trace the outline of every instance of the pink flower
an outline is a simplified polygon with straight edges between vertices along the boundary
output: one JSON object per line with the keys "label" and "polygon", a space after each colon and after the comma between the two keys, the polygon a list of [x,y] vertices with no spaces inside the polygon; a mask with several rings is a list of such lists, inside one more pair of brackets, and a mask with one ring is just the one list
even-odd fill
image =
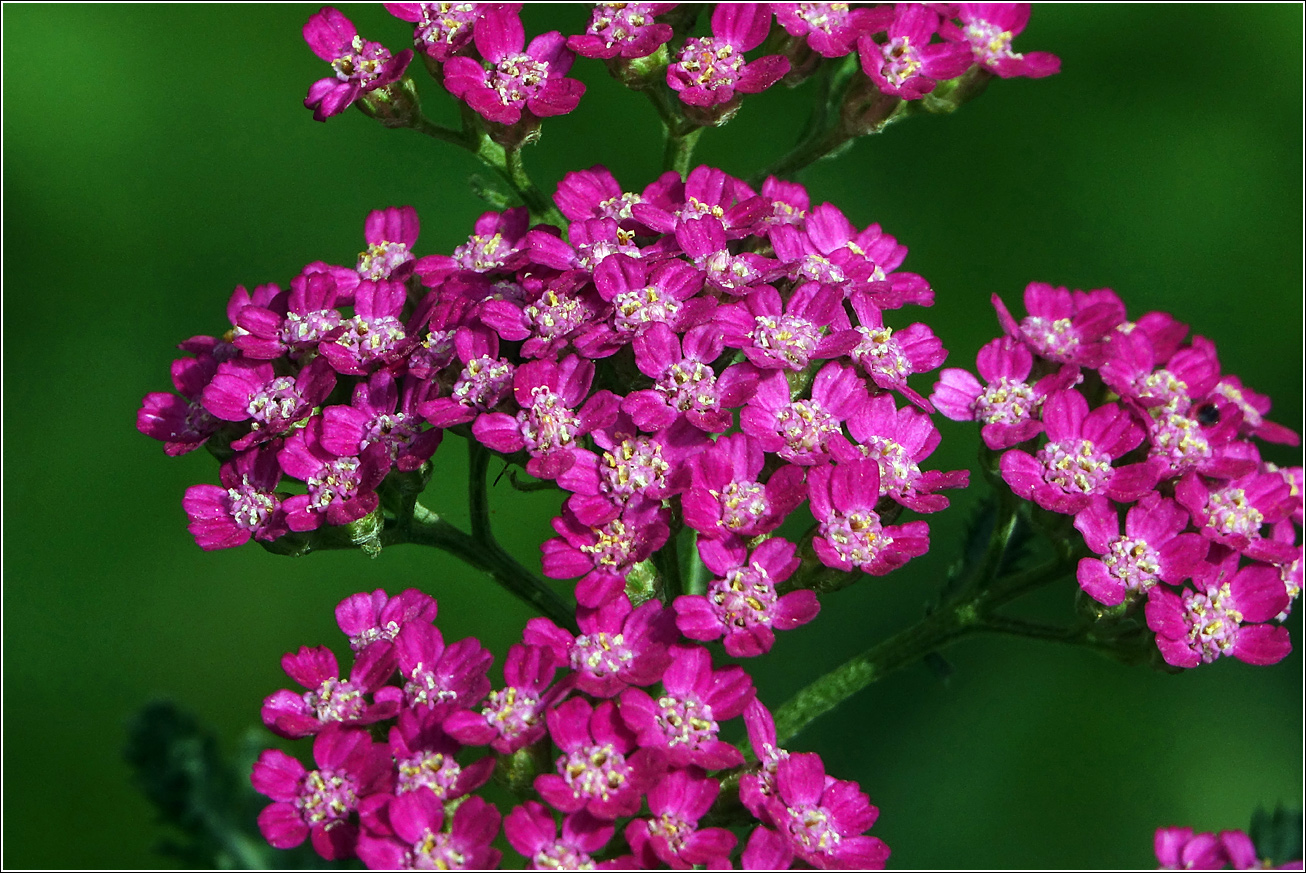
{"label": "pink flower", "polygon": [[1000,77],[1006,78],[1022,76],[1036,78],[1052,75],[1060,72],[1060,58],[1047,52],[1017,53],[1012,51],[1011,43],[1014,37],[1020,34],[1028,23],[1030,8],[1029,3],[961,3],[958,8],[961,27],[945,21],[939,31],[945,39],[965,42],[973,52],[974,62]]}
{"label": "pink flower", "polygon": [[648,601],[635,608],[624,593],[594,609],[580,608],[577,617],[580,633],[575,637],[546,618],[534,618],[528,621],[523,637],[525,644],[547,647],[575,672],[575,685],[580,690],[597,697],[613,697],[631,685],[650,685],[658,681],[670,660],[668,648],[676,639],[673,614],[656,599]]}
{"label": "pink flower", "polygon": [[1176,498],[1189,512],[1195,525],[1205,538],[1238,551],[1252,559],[1277,563],[1290,562],[1297,553],[1291,545],[1262,537],[1262,526],[1278,524],[1287,519],[1293,511],[1294,503],[1289,484],[1275,472],[1255,472],[1224,483],[1208,485],[1195,473],[1190,473],[1180,480],[1175,489]]}
{"label": "pink flower", "polygon": [[1121,536],[1117,511],[1106,503],[1093,504],[1076,516],[1075,526],[1083,534],[1088,547],[1101,558],[1084,558],[1079,561],[1077,576],[1081,588],[1096,600],[1108,606],[1118,605],[1130,596],[1142,597],[1159,580],[1176,586],[1188,577],[1198,562],[1205,559],[1209,544],[1195,532],[1181,533],[1188,525],[1188,513],[1172,500],[1152,491],[1127,512],[1124,532]]}
{"label": "pink flower", "polygon": [[[443,62],[454,55],[463,51],[471,44],[474,26],[489,4],[469,3],[385,3],[385,9],[397,18],[414,24],[414,41],[427,56],[438,62]],[[511,4],[514,8],[520,4]]]}
{"label": "pink flower", "polygon": [[439,630],[432,625],[421,623],[409,623],[400,631],[395,641],[405,703],[408,708],[424,707],[435,718],[440,718],[457,709],[464,709],[477,705],[491,688],[487,673],[494,656],[475,638],[463,639],[446,646]]}
{"label": "pink flower", "polygon": [[729,856],[737,842],[737,837],[729,831],[720,827],[697,829],[698,821],[707,813],[719,794],[719,783],[692,768],[687,770],[675,770],[655,785],[647,794],[651,818],[633,820],[625,828],[625,838],[633,851],[639,867],[651,870],[664,863],[674,869],[690,869],[695,865],[702,865],[709,869],[729,869]]}
{"label": "pink flower", "polygon": [[696,428],[710,433],[726,431],[735,419],[730,408],[740,405],[752,395],[758,383],[758,371],[750,364],[740,363],[727,366],[719,375],[712,366],[724,349],[724,340],[717,324],[702,325],[687,331],[682,341],[667,325],[655,323],[637,335],[632,343],[638,370],[654,381],[654,388],[630,392],[620,406],[641,429],[663,431],[681,415]]}
{"label": "pink flower", "polygon": [[415,410],[417,394],[421,387],[418,381],[410,378],[405,384],[402,397],[391,373],[386,370],[378,370],[365,382],[360,382],[355,389],[351,406],[335,405],[323,409],[322,446],[339,457],[360,456],[372,445],[379,446],[390,463],[401,471],[410,472],[418,469],[431,457],[441,441],[442,431],[438,429],[421,430],[421,422]]}
{"label": "pink flower", "polygon": [[863,458],[874,458],[879,464],[881,493],[907,508],[923,513],[940,511],[949,505],[948,498],[933,492],[943,489],[965,488],[969,480],[968,471],[922,471],[919,465],[938,447],[941,437],[929,416],[911,407],[896,408],[891,394],[877,394],[862,405],[849,422],[849,432],[857,443],[851,445],[842,440],[833,443],[833,454],[840,462]]}
{"label": "pink flower", "polygon": [[828,444],[832,437],[842,438],[842,423],[868,403],[866,388],[854,369],[831,360],[814,376],[810,398],[791,400],[790,385],[782,372],[774,371],[759,383],[758,389],[740,415],[740,424],[744,432],[755,438],[764,451],[775,453],[786,460],[806,467],[832,461]]}
{"label": "pink flower", "polygon": [[457,327],[453,342],[458,358],[465,365],[454,380],[449,396],[426,400],[416,408],[420,415],[438,428],[447,428],[474,420],[478,414],[492,410],[511,393],[515,366],[509,359],[500,356],[499,337],[483,326],[469,327]]}
{"label": "pink flower", "polygon": [[771,538],[758,545],[750,555],[744,545],[716,540],[702,540],[697,544],[703,562],[714,575],[705,595],[682,595],[674,601],[677,627],[687,638],[709,642],[724,636],[724,650],[732,657],[754,657],[769,652],[775,640],[774,630],[789,630],[811,621],[819,613],[820,605],[814,592],[802,588],[779,596],[775,587],[789,578],[799,565],[795,545],[781,538]]}
{"label": "pink flower", "polygon": [[222,422],[203,407],[201,400],[203,392],[218,369],[219,363],[214,357],[206,356],[173,360],[171,367],[172,382],[180,395],[166,392],[156,392],[146,395],[137,416],[137,429],[145,435],[164,442],[166,455],[177,456],[190,452],[202,445],[222,426]]}
{"label": "pink flower", "polygon": [[525,50],[525,33],[516,9],[492,8],[484,12],[475,26],[473,38],[477,49],[491,66],[488,71],[470,57],[451,57],[444,64],[444,83],[449,92],[463,100],[487,120],[507,125],[519,123],[525,113],[540,118],[565,114],[574,110],[585,90],[585,85],[578,80],[565,77],[575,58],[561,33],[556,31],[537,36]]}
{"label": "pink flower", "polygon": [[370,211],[365,222],[365,240],[368,248],[359,255],[356,269],[361,279],[375,281],[390,279],[397,282],[405,280],[413,271],[414,257],[412,250],[419,233],[419,223],[415,208],[409,206]]}
{"label": "pink flower", "polygon": [[611,59],[619,55],[626,60],[647,57],[672,38],[673,32],[670,25],[654,21],[654,17],[665,13],[676,7],[677,3],[624,3],[604,2],[595,4],[585,33],[568,37],[567,46],[580,55],[591,58]]}
{"label": "pink flower", "polygon": [[414,588],[410,588],[391,598],[381,588],[369,593],[363,592],[346,597],[336,608],[335,612],[339,629],[349,637],[350,647],[356,653],[362,652],[375,643],[390,644],[407,623],[429,623],[434,621],[438,612],[438,606],[434,598]]}
{"label": "pink flower", "polygon": [[[412,791],[429,792],[437,799],[445,803],[467,795],[484,785],[491,777],[496,761],[495,755],[487,755],[465,767],[458,763],[455,756],[462,748],[459,742],[444,730],[437,713],[428,710],[406,709],[399,714],[398,723],[389,731],[389,745],[394,758],[397,774],[395,792],[398,796]],[[461,709],[450,716],[466,712]]]}
{"label": "pink flower", "polygon": [[1043,424],[1039,419],[1044,401],[1052,390],[1071,387],[1079,377],[1077,368],[1070,364],[1031,385],[1028,380],[1033,366],[1033,356],[1028,347],[1015,338],[1006,335],[987,343],[977,355],[977,369],[987,385],[982,384],[970,371],[953,368],[943,370],[930,399],[942,414],[953,420],[982,422],[981,435],[989,449],[1001,450],[1033,438],[1043,431]]}
{"label": "pink flower", "polygon": [[551,738],[562,753],[556,763],[556,774],[545,773],[535,777],[534,788],[549,805],[564,813],[574,813],[584,809],[599,819],[610,820],[638,813],[644,794],[664,769],[656,750],[637,749],[634,734],[623,724],[614,701],[604,701],[596,707],[581,699],[573,698],[550,710],[546,716]]}
{"label": "pink flower", "polygon": [[503,667],[505,688],[491,691],[481,709],[456,710],[447,716],[443,724],[444,729],[460,742],[472,745],[487,744],[500,755],[508,755],[539,740],[545,733],[544,712],[570,690],[570,681],[564,681],[547,690],[559,666],[565,662],[553,649],[531,645],[513,645],[509,650]]}
{"label": "pink flower", "polygon": [[319,343],[318,349],[338,373],[364,376],[380,366],[397,364],[407,351],[406,334],[400,315],[406,301],[407,289],[402,282],[386,280],[377,281],[363,280],[355,291],[355,316],[344,320]]}
{"label": "pink flower", "polygon": [[313,755],[320,769],[309,771],[297,760],[277,749],[264,750],[252,769],[251,781],[256,791],[275,801],[263,809],[258,818],[259,830],[271,845],[280,849],[293,848],[309,837],[318,854],[329,861],[354,857],[359,834],[355,814],[364,798],[390,791],[393,784],[393,768],[388,749],[384,744],[373,743],[365,731],[331,725],[318,734],[313,744]]}
{"label": "pink flower", "polygon": [[635,564],[646,559],[665,544],[669,534],[667,511],[657,502],[636,501],[626,505],[617,517],[594,525],[583,523],[569,508],[564,508],[563,514],[553,520],[553,527],[560,536],[542,543],[542,570],[547,577],[559,579],[580,578],[575,591],[577,602],[583,607],[596,608],[618,596],[624,589],[626,575]]}
{"label": "pink flower", "polygon": [[1145,611],[1148,627],[1156,633],[1156,642],[1166,662],[1174,666],[1191,668],[1228,654],[1248,664],[1265,665],[1277,663],[1292,650],[1286,627],[1267,624],[1288,605],[1289,599],[1277,568],[1258,563],[1238,570],[1238,553],[1231,552],[1217,563],[1202,563],[1195,569],[1193,581],[1198,590],[1184,589],[1181,597],[1157,585],[1150,590]]}
{"label": "pink flower", "polygon": [[1154,840],[1154,846],[1159,868],[1167,870],[1218,870],[1230,865],[1237,870],[1258,869],[1269,865],[1259,862],[1255,847],[1248,835],[1241,831],[1222,831],[1218,834],[1210,833],[1194,833],[1191,828],[1171,827],[1157,828]]}
{"label": "pink flower", "polygon": [[875,823],[879,813],[855,782],[827,778],[820,756],[812,753],[792,754],[778,761],[776,767],[776,793],[768,800],[768,812],[776,831],[783,840],[782,851],[773,837],[759,836],[767,828],[760,828],[754,833],[744,854],[743,865],[756,870],[762,857],[788,853],[784,866],[795,856],[817,868],[883,869],[891,851],[881,839],[862,835]]}
{"label": "pink flower", "polygon": [[261,715],[263,722],[277,735],[293,739],[316,734],[331,724],[365,725],[393,717],[398,713],[399,703],[394,695],[378,696],[375,703],[369,704],[364,696],[375,693],[394,675],[394,661],[384,650],[373,650],[357,657],[348,680],[340,679],[338,661],[327,646],[311,648],[305,646],[296,654],[287,654],[282,659],[282,667],[290,677],[309,690],[301,694],[290,690],[277,691],[264,700]]}
{"label": "pink flower", "polygon": [[252,537],[262,541],[273,541],[288,531],[281,495],[274,492],[282,476],[273,448],[258,448],[241,453],[220,468],[221,487],[203,484],[188,488],[182,501],[189,520],[188,530],[195,536],[197,544],[205,550],[235,547],[247,543]]}
{"label": "pink flower", "polygon": [[719,738],[720,724],[741,714],[755,694],[750,677],[738,665],[712,670],[711,656],[705,649],[678,646],[671,649],[671,662],[662,677],[663,693],[655,700],[642,689],[628,688],[621,695],[620,714],[626,725],[636,732],[640,747],[661,749],[672,766],[680,767],[692,765],[708,770],[719,770],[743,764],[742,755],[735,747]]}
{"label": "pink flower", "polygon": [[697,37],[687,40],[676,59],[667,69],[667,85],[680,94],[681,101],[692,106],[707,107],[728,103],[737,93],[758,93],[776,83],[789,69],[789,61],[780,55],[769,55],[746,64],[743,54],[760,46],[769,32],[771,13],[766,4],[739,3],[735,4],[718,4],[714,9],[711,22],[712,37]]}
{"label": "pink flower", "polygon": [[1017,495],[1053,512],[1075,514],[1087,507],[1092,500],[1109,498],[1121,503],[1134,502],[1155,487],[1162,471],[1155,459],[1114,468],[1112,462],[1138,446],[1143,440],[1143,430],[1119,404],[1105,404],[1090,412],[1087,400],[1075,389],[1054,392],[1045,403],[1042,415],[1049,440],[1034,456],[1013,448],[1003,455],[1000,464],[1003,478]]}
{"label": "pink flower", "polygon": [[955,78],[965,72],[971,65],[970,47],[951,43],[929,44],[939,25],[939,15],[927,6],[915,3],[901,3],[895,5],[894,18],[887,31],[887,39],[882,45],[867,35],[858,39],[858,46],[862,69],[883,93],[907,100],[915,100],[934,90],[939,81]]}
{"label": "pink flower", "polygon": [[202,395],[205,409],[218,418],[233,422],[250,422],[251,432],[232,443],[232,448],[238,451],[266,442],[284,434],[310,417],[315,407],[323,403],[335,385],[335,375],[326,359],[316,358],[294,376],[278,376],[271,362],[242,359],[223,362]]}
{"label": "pink flower", "polygon": [[528,801],[524,805],[514,808],[504,820],[505,837],[515,850],[528,859],[535,870],[559,870],[610,869],[619,866],[618,862],[610,861],[595,863],[592,856],[600,852],[615,833],[615,825],[596,818],[583,810],[564,816],[560,835],[552,811],[538,802]]}
{"label": "pink flower", "polygon": [[468,797],[454,812],[450,829],[444,830],[445,808],[442,801],[429,792],[411,792],[389,799],[384,806],[370,811],[367,830],[358,838],[357,854],[370,869],[407,869],[422,870],[489,869],[498,866],[502,852],[490,847],[499,830],[501,815],[493,805],[478,796]]}
{"label": "pink flower", "polygon": [[554,479],[574,463],[573,453],[577,438],[599,427],[607,426],[616,418],[619,400],[610,392],[602,389],[586,400],[594,375],[594,364],[574,356],[570,356],[557,363],[546,361],[531,361],[516,369],[512,388],[521,410],[514,416],[503,413],[485,413],[477,418],[472,429],[476,439],[492,450],[508,453],[525,450],[531,455],[525,469],[530,475],[543,479]]}
{"label": "pink flower", "polygon": [[850,9],[846,3],[805,3],[771,3],[777,20],[786,31],[795,37],[805,37],[807,45],[821,56],[829,58],[843,57],[852,51],[859,36],[884,30],[893,18],[892,11],[889,7],[862,8]]}
{"label": "pink flower", "polygon": [[715,319],[729,347],[742,349],[749,362],[762,369],[804,370],[811,360],[835,358],[845,354],[857,344],[858,336],[852,329],[842,305],[842,294],[837,288],[808,282],[783,301],[777,290],[767,285],[753,288],[743,302],[730,304],[720,308]]}
{"label": "pink flower", "polygon": [[473,232],[466,242],[456,247],[451,255],[428,255],[415,262],[415,270],[427,287],[438,287],[451,274],[460,271],[488,274],[513,271],[526,262],[525,239],[530,223],[528,210],[524,207],[517,207],[498,212],[490,211],[481,215],[475,223]]}
{"label": "pink flower", "polygon": [[304,105],[314,110],[314,120],[323,121],[342,112],[363,93],[380,88],[399,79],[412,58],[412,50],[405,50],[393,56],[379,43],[363,40],[352,22],[336,9],[328,6],[309,18],[303,29],[303,35],[311,50],[321,59],[331,64],[335,75],[315,82],[310,88]]}
{"label": "pink flower", "polygon": [[869,457],[813,469],[809,474],[809,494],[812,513],[818,522],[818,534],[813,540],[813,548],[824,565],[846,571],[856,567],[871,575],[884,575],[929,549],[927,522],[914,521],[901,525],[884,525],[875,509],[880,493],[879,463]]}
{"label": "pink flower", "polygon": [[1045,283],[1032,282],[1027,287],[1023,298],[1029,315],[1017,323],[996,293],[991,299],[1006,334],[1022,340],[1040,357],[1058,362],[1078,364],[1085,367],[1098,367],[1106,361],[1109,353],[1107,341],[1125,320],[1125,309],[1118,296],[1107,288],[1086,292],[1051,286]]}
{"label": "pink flower", "polygon": [[322,445],[323,418],[314,416],[307,426],[295,432],[278,454],[278,461],[285,472],[305,482],[308,493],[287,498],[284,502],[289,527],[295,531],[315,530],[325,521],[331,525],[341,525],[356,521],[374,511],[380,503],[376,489],[389,470],[389,460],[380,444],[371,444],[357,456],[336,456]]}
{"label": "pink flower", "polygon": [[759,441],[745,433],[723,436],[709,449],[691,459],[692,485],[680,500],[685,523],[709,538],[750,538],[773,531],[802,500],[805,492],[803,467],[788,464],[781,466],[767,478],[765,484],[759,480],[765,461],[764,452]]}
{"label": "pink flower", "polygon": [[849,354],[878,387],[900,393],[916,406],[927,412],[934,412],[933,406],[907,384],[907,377],[912,374],[930,371],[941,365],[948,355],[942,343],[927,325],[917,323],[896,331],[884,325],[882,314],[866,295],[857,294],[852,297],[851,302],[859,323],[854,328],[861,337]]}

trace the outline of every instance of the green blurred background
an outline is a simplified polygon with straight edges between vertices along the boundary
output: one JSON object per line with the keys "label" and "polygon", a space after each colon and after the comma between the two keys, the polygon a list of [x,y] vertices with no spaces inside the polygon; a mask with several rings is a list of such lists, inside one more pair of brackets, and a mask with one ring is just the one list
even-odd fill
{"label": "green blurred background", "polygon": [[[215,726],[229,750],[257,719],[261,697],[287,684],[277,659],[302,644],[339,643],[332,606],[352,591],[419,586],[437,596],[445,638],[479,635],[500,657],[530,615],[518,602],[445,556],[406,549],[286,559],[251,548],[204,554],[187,534],[180,499],[188,484],[216,481],[216,465],[203,451],[174,460],[133,428],[141,396],[169,388],[168,365],[181,338],[224,330],[223,305],[236,283],[284,282],[310,259],[352,264],[369,209],[412,203],[423,220],[420,252],[450,251],[484,207],[467,190],[472,159],[407,131],[387,131],[355,112],[320,125],[299,105],[309,84],[325,72],[298,33],[315,6],[6,6],[4,13],[4,616],[5,864],[15,867],[128,867],[166,864],[150,847],[162,835],[120,760],[126,718],[150,698],[171,697]],[[1064,73],[1047,80],[999,82],[953,117],[914,119],[803,175],[816,202],[834,199],[857,224],[878,221],[911,249],[905,268],[927,276],[938,295],[926,318],[963,367],[998,329],[987,299],[995,290],[1016,306],[1027,281],[1117,289],[1134,314],[1166,308],[1217,341],[1225,368],[1275,399],[1274,419],[1300,428],[1302,413],[1302,10],[1300,6],[1180,6],[1040,6],[1016,47],[1060,54]],[[1298,652],[1274,669],[1221,662],[1177,677],[1117,666],[1087,653],[1022,640],[976,639],[949,651],[956,672],[944,683],[918,664],[869,689],[791,745],[824,754],[830,773],[858,780],[883,813],[873,832],[890,843],[894,867],[1149,867],[1153,828],[1172,823],[1207,829],[1244,827],[1257,804],[1302,803],[1302,659]],[[776,706],[805,681],[917,618],[952,558],[969,494],[933,523],[935,548],[904,571],[829,597],[824,614],[753,665],[762,700]],[[544,141],[527,156],[539,183],[550,190],[565,171],[603,162],[634,191],[655,177],[661,142],[652,108],[613,85],[596,61],[575,67],[591,88],[575,114],[546,123]],[[699,159],[744,176],[785,151],[804,113],[810,87],[752,97],[731,126],[703,136]],[[513,493],[495,489],[496,524],[510,548],[532,561],[557,498]],[[425,502],[458,517],[463,449],[454,438],[439,453],[442,496],[429,492]],[[377,6],[345,9],[366,36],[402,48],[410,29]],[[969,466],[978,440],[972,429],[946,422],[937,467]],[[527,32],[583,28],[587,8],[529,6]],[[1066,617],[1073,590],[1043,592],[1036,608]],[[1274,448],[1267,459],[1301,464],[1298,451]],[[432,96],[429,114],[451,112]]]}

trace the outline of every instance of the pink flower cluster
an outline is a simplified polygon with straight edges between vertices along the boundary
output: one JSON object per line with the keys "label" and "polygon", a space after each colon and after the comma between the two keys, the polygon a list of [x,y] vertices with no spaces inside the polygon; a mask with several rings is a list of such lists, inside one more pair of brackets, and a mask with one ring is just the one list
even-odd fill
{"label": "pink flower cluster", "polygon": [[1263,461],[1252,438],[1297,445],[1296,433],[1265,418],[1271,401],[1222,371],[1213,344],[1163,312],[1128,321],[1123,303],[1109,288],[1083,292],[1033,282],[1025,291],[1026,316],[1018,321],[995,294],[993,301],[1005,335],[982,348],[977,359],[980,378],[962,369],[944,369],[931,400],[950,419],[980,421],[985,444],[1002,453],[999,471],[1014,493],[1050,512],[1070,515],[1095,557],[1080,560],[1077,579],[1086,593],[1107,606],[1146,601],[1145,616],[1166,662],[1188,668],[1228,654],[1251,664],[1275,664],[1291,650],[1287,630],[1279,624],[1301,590],[1302,467],[1281,468]]}
{"label": "pink flower cluster", "polygon": [[[672,611],[653,600],[633,609],[624,595],[602,610],[581,610],[581,634],[575,637],[544,619],[533,620],[505,658],[503,688],[490,689],[490,654],[474,638],[446,644],[434,621],[437,611],[435,599],[411,589],[391,598],[382,590],[350,596],[336,608],[337,620],[356,658],[346,679],[327,646],[284,656],[283,667],[306,691],[279,690],[264,701],[263,721],[287,739],[313,737],[314,770],[278,749],[265,750],[252,769],[253,786],[273,801],[259,816],[260,830],[275,848],[293,848],[307,839],[324,859],[360,858],[371,869],[471,869],[497,866],[501,853],[491,846],[502,826],[506,840],[537,869],[728,867],[739,838],[726,828],[700,825],[722,791],[724,777],[738,775],[740,803],[759,821],[742,854],[743,865],[753,869],[784,869],[796,858],[818,867],[882,867],[890,852],[881,840],[863,835],[879,813],[854,783],[827,777],[818,755],[789,753],[776,747],[774,726],[742,667],[713,668],[708,651],[679,640]],[[530,781],[538,800],[525,800],[502,818],[495,806],[471,794],[488,781],[497,762],[549,760]],[[718,737],[723,724],[742,715],[758,762],[746,767],[742,753]]]}
{"label": "pink flower cluster", "polygon": [[[1230,868],[1237,870],[1268,869],[1271,863],[1260,859],[1251,838],[1241,830],[1222,831],[1218,833],[1195,833],[1191,828],[1177,827],[1161,827],[1155,833],[1154,846],[1159,868],[1165,870],[1219,870]],[[1299,860],[1273,869],[1301,870],[1303,863]]]}
{"label": "pink flower cluster", "polygon": [[[822,58],[839,58],[858,51],[862,71],[883,94],[914,101],[975,66],[1002,77],[1051,75],[1059,70],[1059,59],[1046,53],[1017,54],[1010,44],[1029,22],[1029,4],[902,4],[857,8],[841,3],[721,3],[713,8],[708,35],[688,37],[670,47],[664,79],[684,104],[706,113],[703,123],[719,123],[738,102],[738,95],[762,92],[793,71],[795,80],[806,76]],[[596,3],[584,33],[568,36],[552,30],[527,42],[518,3],[387,3],[389,13],[414,25],[414,45],[446,90],[491,123],[532,127],[538,119],[572,112],[586,89],[583,83],[567,76],[576,55],[624,64],[650,56],[672,42],[675,31],[667,19],[680,3]],[[306,102],[319,121],[340,113],[365,92],[389,85],[402,75],[413,55],[412,49],[392,55],[382,45],[361,39],[352,23],[333,7],[325,7],[305,24],[304,36],[313,52],[332,65],[335,74],[312,85]],[[784,52],[747,60],[744,55],[762,45],[771,33],[773,17],[786,38]]]}
{"label": "pink flower cluster", "polygon": [[[779,592],[798,564],[795,545],[774,534],[805,500],[812,510],[814,552],[827,567],[882,575],[928,550],[927,522],[894,522],[904,509],[927,514],[949,505],[940,490],[965,486],[967,473],[921,470],[939,440],[927,400],[908,386],[907,376],[936,368],[947,353],[925,324],[889,328],[885,316],[907,303],[930,305],[933,293],[921,276],[898,271],[906,250],[876,225],[859,230],[832,204],[811,205],[800,185],[769,180],[759,193],[719,170],[700,166],[684,181],[670,172],[639,193],[625,192],[602,167],[567,175],[555,198],[571,227],[529,226],[524,208],[486,214],[452,255],[415,256],[418,220],[410,207],[374,211],[365,225],[366,248],[353,268],[314,262],[289,283],[236,290],[227,311],[233,327],[222,337],[193,337],[172,369],[179,393],[147,395],[137,425],[176,455],[210,441],[224,462],[220,485],[194,485],[183,500],[198,544],[209,550],[354,522],[378,510],[378,490],[389,475],[421,470],[451,426],[571,494],[543,547],[543,572],[554,579],[577,579],[576,600],[591,610],[609,606],[623,594],[627,575],[685,525],[697,532],[699,552],[713,575],[705,593],[676,600],[681,631],[696,640],[723,639],[731,655],[758,655],[770,649],[775,632],[814,618],[818,605],[810,591]],[[303,483],[294,495],[283,490],[290,478]]]}

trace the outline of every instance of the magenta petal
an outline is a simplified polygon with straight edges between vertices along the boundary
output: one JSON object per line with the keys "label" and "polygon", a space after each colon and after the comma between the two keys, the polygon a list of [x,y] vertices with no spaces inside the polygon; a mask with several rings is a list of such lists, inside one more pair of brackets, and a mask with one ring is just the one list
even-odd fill
{"label": "magenta petal", "polygon": [[1233,651],[1233,656],[1245,663],[1256,665],[1269,665],[1277,663],[1291,652],[1290,636],[1287,627],[1264,624],[1240,627]]}

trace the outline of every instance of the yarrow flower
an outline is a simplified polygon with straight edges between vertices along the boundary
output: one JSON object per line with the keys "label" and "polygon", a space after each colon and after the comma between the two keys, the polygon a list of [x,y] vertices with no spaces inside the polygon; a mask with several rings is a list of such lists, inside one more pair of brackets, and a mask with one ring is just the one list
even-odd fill
{"label": "yarrow flower", "polygon": [[319,80],[310,87],[304,106],[314,110],[314,120],[322,121],[341,113],[363,93],[381,88],[399,79],[412,59],[412,50],[405,50],[393,55],[379,43],[364,40],[350,20],[333,7],[325,7],[310,18],[303,28],[304,39],[316,56],[332,65],[333,76]]}

